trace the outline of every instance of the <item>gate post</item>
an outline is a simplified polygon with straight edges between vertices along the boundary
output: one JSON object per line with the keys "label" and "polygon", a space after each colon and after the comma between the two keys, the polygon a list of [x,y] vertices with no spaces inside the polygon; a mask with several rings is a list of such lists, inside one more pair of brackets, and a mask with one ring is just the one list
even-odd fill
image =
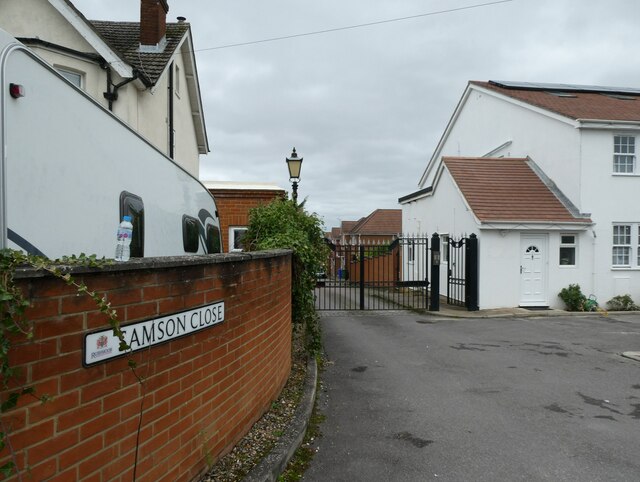
{"label": "gate post", "polygon": [[360,310],[365,310],[365,290],[364,292],[365,284],[365,265],[364,267],[365,261],[365,248],[364,244],[360,244],[359,249],[359,256],[360,260],[359,273],[360,277],[359,282],[360,294],[359,298]]}
{"label": "gate post", "polygon": [[440,239],[438,233],[433,233],[431,241],[431,281],[430,300],[429,311],[439,311],[440,272]]}
{"label": "gate post", "polygon": [[478,240],[476,234],[472,233],[466,242],[466,252],[465,267],[466,271],[465,276],[465,288],[466,306],[468,311],[475,311],[479,310],[478,301]]}

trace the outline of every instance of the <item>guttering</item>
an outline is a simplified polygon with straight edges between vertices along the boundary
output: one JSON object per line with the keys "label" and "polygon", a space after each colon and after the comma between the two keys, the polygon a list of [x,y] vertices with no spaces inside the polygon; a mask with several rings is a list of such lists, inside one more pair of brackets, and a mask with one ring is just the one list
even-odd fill
{"label": "guttering", "polygon": [[623,130],[636,129],[640,129],[640,120],[635,121],[617,120],[595,119],[577,119],[578,124],[577,129],[609,129],[613,130],[618,129]]}
{"label": "guttering", "polygon": [[169,157],[174,160],[174,146],[175,142],[174,121],[174,62],[171,62],[169,66],[168,85],[168,127],[169,131],[168,135],[169,139]]}
{"label": "guttering", "polygon": [[28,46],[35,46],[64,53],[76,57],[98,63],[103,63],[104,59],[98,54],[88,52],[84,52],[43,40],[38,38],[24,37],[16,37],[17,40]]}
{"label": "guttering", "polygon": [[47,0],[76,30],[105,60],[122,78],[129,78],[133,76],[133,68],[114,51],[88,22],[84,16],[67,0]]}
{"label": "guttering", "polygon": [[109,111],[113,111],[113,104],[118,98],[118,90],[123,86],[140,78],[138,69],[133,69],[133,76],[130,78],[128,78],[117,84],[112,84],[112,71],[108,64],[104,63],[103,62],[102,67],[106,70],[107,76],[107,91],[103,93],[104,98],[108,100],[108,107]]}
{"label": "guttering", "polygon": [[481,221],[478,226],[480,230],[499,230],[510,231],[514,230],[527,231],[558,231],[562,230],[569,231],[585,231],[594,226],[594,222],[566,221],[521,221],[498,220],[494,221]]}
{"label": "guttering", "polygon": [[417,200],[430,194],[433,190],[433,185],[415,192],[399,198],[398,201],[399,204],[405,204],[409,202]]}

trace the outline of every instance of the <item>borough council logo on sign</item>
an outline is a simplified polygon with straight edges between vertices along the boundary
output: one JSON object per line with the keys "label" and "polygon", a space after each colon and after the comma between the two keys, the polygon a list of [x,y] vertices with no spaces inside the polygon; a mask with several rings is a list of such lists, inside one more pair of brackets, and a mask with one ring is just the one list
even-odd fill
{"label": "borough council logo on sign", "polygon": [[[125,341],[131,348],[131,353],[155,345],[167,342],[186,335],[211,327],[224,321],[224,301],[219,301],[208,305],[154,319],[147,320],[126,325],[121,327]],[[85,335],[83,364],[87,366],[114,358],[126,353],[119,350],[119,341],[110,328]]]}

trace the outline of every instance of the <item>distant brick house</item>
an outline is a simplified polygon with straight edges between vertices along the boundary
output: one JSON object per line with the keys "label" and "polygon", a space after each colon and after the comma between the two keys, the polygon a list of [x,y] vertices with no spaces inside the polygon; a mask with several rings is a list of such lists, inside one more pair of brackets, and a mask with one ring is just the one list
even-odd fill
{"label": "distant brick house", "polygon": [[215,198],[218,209],[224,250],[228,252],[243,251],[242,238],[247,229],[249,222],[249,213],[250,209],[271,203],[274,199],[287,197],[285,190],[275,185],[264,183],[249,183],[205,181],[203,183]]}
{"label": "distant brick house", "polygon": [[402,231],[402,209],[376,209],[375,211],[357,221],[342,221],[340,228],[332,228],[331,232],[327,234],[328,239],[333,242],[339,244],[346,244],[350,243],[355,244],[377,242],[385,242],[392,241],[398,237]]}
{"label": "distant brick house", "polygon": [[[390,244],[399,237],[402,231],[402,209],[378,209],[357,221],[342,221],[340,228],[334,228],[326,234],[328,240],[333,246],[344,245],[368,244],[377,245]],[[340,277],[345,270],[352,273],[359,271],[354,265],[355,259],[346,259],[344,250],[332,250],[328,263],[329,276]],[[387,273],[396,273],[397,269],[387,269]]]}

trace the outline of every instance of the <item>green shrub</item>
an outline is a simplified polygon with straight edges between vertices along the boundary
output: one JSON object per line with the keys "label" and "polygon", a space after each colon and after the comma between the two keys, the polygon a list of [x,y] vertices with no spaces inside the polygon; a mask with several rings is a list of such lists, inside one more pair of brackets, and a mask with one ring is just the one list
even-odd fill
{"label": "green shrub", "polygon": [[567,288],[563,288],[558,295],[562,300],[565,303],[567,311],[584,311],[584,307],[587,300],[586,296],[582,292],[580,286],[577,284],[570,284]]}
{"label": "green shrub", "polygon": [[304,209],[304,203],[298,205],[291,200],[279,199],[268,204],[250,210],[248,230],[243,238],[244,248],[250,251],[283,248],[293,249],[292,302],[292,318],[294,323],[302,323],[306,330],[307,348],[314,353],[321,349],[321,343],[318,319],[314,305],[314,289],[316,285],[316,273],[324,271],[329,249],[324,241],[324,234],[321,221],[315,213],[309,215]]}
{"label": "green shrub", "polygon": [[636,311],[640,310],[640,307],[634,303],[629,293],[624,295],[619,295],[614,297],[607,302],[607,306],[610,311]]}

